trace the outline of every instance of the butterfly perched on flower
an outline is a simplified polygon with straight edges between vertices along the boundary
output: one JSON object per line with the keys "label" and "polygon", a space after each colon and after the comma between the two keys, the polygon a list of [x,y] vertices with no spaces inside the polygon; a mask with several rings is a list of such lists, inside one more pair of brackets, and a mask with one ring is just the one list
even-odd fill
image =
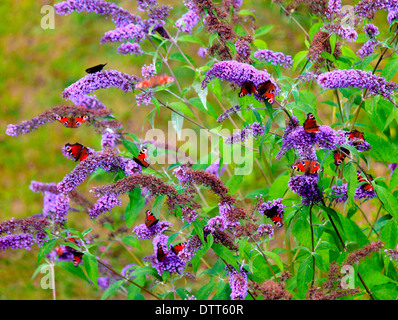
{"label": "butterfly perched on flower", "polygon": [[312,113],[308,113],[306,119],[303,124],[303,129],[304,127],[305,132],[310,133],[319,133],[320,131],[319,127],[316,121],[315,117]]}
{"label": "butterfly perched on flower", "polygon": [[73,253],[74,256],[72,261],[73,261],[74,266],[77,267],[80,263],[82,261],[83,253],[81,252],[77,252],[77,251]]}
{"label": "butterfly perched on flower", "polygon": [[186,242],[182,242],[176,245],[171,247],[171,251],[175,253],[176,255],[183,250],[186,244]]}
{"label": "butterfly perched on flower", "polygon": [[311,160],[305,159],[303,159],[298,161],[290,167],[295,170],[307,174],[312,174],[319,173],[321,169],[320,164],[318,161]]}
{"label": "butterfly perched on flower", "polygon": [[62,117],[57,115],[55,118],[57,120],[62,123],[65,127],[72,128],[78,128],[84,122],[90,118],[86,115],[85,115],[81,117]]}
{"label": "butterfly perched on flower", "polygon": [[371,183],[369,182],[373,181],[373,177],[369,174],[366,174],[367,178],[367,179],[364,178],[358,170],[357,173],[357,178],[360,183],[364,182],[364,183],[361,187],[367,191],[373,191],[373,187]]}
{"label": "butterfly perched on flower", "polygon": [[145,147],[143,147],[139,153],[137,157],[133,157],[133,160],[140,165],[145,168],[149,167],[150,163],[150,159],[148,155],[148,149]]}
{"label": "butterfly perched on flower", "polygon": [[357,146],[363,144],[365,140],[363,131],[362,133],[356,130],[352,130],[354,131],[346,132],[345,135],[349,143],[353,145],[353,146]]}
{"label": "butterfly perched on flower", "polygon": [[251,81],[245,81],[241,87],[240,94],[239,92],[239,97],[241,97],[245,96],[249,94],[249,95],[253,94],[257,94],[258,92],[253,82]]}
{"label": "butterfly perched on flower", "polygon": [[146,213],[145,225],[149,228],[150,227],[154,225],[159,221],[150,210],[147,210]]}
{"label": "butterfly perched on flower", "polygon": [[347,149],[343,147],[340,147],[340,149],[337,149],[333,151],[334,161],[335,165],[338,166],[343,163],[344,159],[348,156],[346,155],[350,155],[350,151]]}
{"label": "butterfly perched on flower", "polygon": [[278,205],[277,207],[276,205],[271,208],[267,210],[264,211],[264,214],[273,221],[276,226],[281,227],[283,226],[283,217],[282,213],[278,212]]}
{"label": "butterfly perched on flower", "polygon": [[176,80],[172,77],[167,75],[156,75],[152,77],[151,77],[140,82],[135,85],[136,90],[137,89],[144,89],[157,87],[163,85],[169,84],[175,81]]}
{"label": "butterfly perched on flower", "polygon": [[86,69],[85,71],[90,74],[93,73],[97,72],[102,70],[107,63],[103,64],[99,64],[97,65]]}
{"label": "butterfly perched on flower", "polygon": [[81,161],[86,159],[90,154],[89,149],[79,143],[71,144],[67,143],[66,145],[65,143],[65,149],[75,160],[76,161]]}
{"label": "butterfly perched on flower", "polygon": [[275,86],[269,79],[268,81],[261,83],[257,86],[257,88],[258,94],[271,104],[274,102],[275,92]]}
{"label": "butterfly perched on flower", "polygon": [[170,250],[165,253],[163,249],[163,247],[159,242],[157,245],[157,259],[160,263],[161,262],[165,259],[167,255],[170,251]]}

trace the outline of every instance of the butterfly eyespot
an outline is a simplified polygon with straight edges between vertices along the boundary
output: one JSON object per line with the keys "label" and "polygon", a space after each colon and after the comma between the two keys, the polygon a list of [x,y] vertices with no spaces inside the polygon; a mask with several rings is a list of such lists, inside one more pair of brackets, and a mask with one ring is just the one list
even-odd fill
{"label": "butterfly eyespot", "polygon": [[77,127],[81,125],[81,122],[77,121],[76,120],[76,125]]}
{"label": "butterfly eyespot", "polygon": [[68,152],[72,150],[72,149],[69,145],[67,148],[66,146],[66,151],[68,151]]}
{"label": "butterfly eyespot", "polygon": [[301,161],[301,164],[304,165],[307,163],[305,161]]}
{"label": "butterfly eyespot", "polygon": [[87,114],[86,116],[85,114],[82,118],[84,119],[82,120],[87,120],[88,118]]}

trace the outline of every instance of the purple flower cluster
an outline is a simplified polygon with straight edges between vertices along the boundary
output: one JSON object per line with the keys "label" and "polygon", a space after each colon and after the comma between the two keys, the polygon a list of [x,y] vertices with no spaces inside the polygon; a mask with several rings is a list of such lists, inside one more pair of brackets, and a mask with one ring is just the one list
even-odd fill
{"label": "purple flower cluster", "polygon": [[220,123],[221,123],[232,114],[235,114],[241,110],[241,106],[240,105],[236,105],[226,110],[221,114],[219,116],[217,119],[217,122]]}
{"label": "purple flower cluster", "polygon": [[292,66],[293,62],[292,57],[281,52],[275,52],[271,50],[263,49],[259,49],[261,50],[257,50],[254,54],[254,58],[255,57],[261,61],[266,63],[268,62],[274,65],[279,65],[283,67],[284,68],[288,68]]}
{"label": "purple flower cluster", "polygon": [[297,122],[296,126],[291,126],[285,130],[282,140],[282,146],[275,158],[280,159],[291,149],[296,149],[300,158],[303,158],[311,160],[317,160],[314,145],[317,145],[328,150],[334,150],[344,143],[347,143],[346,138],[343,131],[340,130],[336,131],[325,125],[320,125],[319,128],[320,132],[315,134],[306,132],[303,126],[299,126]]}
{"label": "purple flower cluster", "polygon": [[363,28],[363,29],[366,34],[367,34],[369,38],[373,39],[374,38],[379,34],[379,30],[378,27],[373,24],[369,23]]}
{"label": "purple flower cluster", "polygon": [[207,49],[203,47],[200,47],[198,50],[197,54],[201,57],[204,58],[207,56]]}
{"label": "purple flower cluster", "polygon": [[167,221],[160,221],[155,224],[149,227],[148,228],[145,224],[141,224],[133,228],[132,232],[136,238],[141,240],[145,239],[149,239],[153,238],[158,235],[161,234],[169,228],[170,228],[174,225],[171,222]]}
{"label": "purple flower cluster", "polygon": [[358,33],[353,29],[351,28],[347,28],[343,27],[339,24],[328,24],[324,25],[324,27],[329,33],[333,33],[338,35],[342,38],[347,40],[347,41],[351,42],[355,41],[358,37]]}
{"label": "purple flower cluster", "polygon": [[62,95],[65,100],[73,99],[79,96],[86,95],[100,89],[105,89],[111,87],[115,87],[124,91],[125,92],[130,92],[134,88],[134,84],[140,80],[138,77],[129,75],[125,73],[114,70],[106,70],[87,75],[71,85],[64,90]]}
{"label": "purple flower cluster", "polygon": [[339,16],[340,16],[341,10],[341,0],[329,0],[328,7],[326,11],[325,12],[325,16],[327,19],[331,21],[332,20]]}
{"label": "purple flower cluster", "polygon": [[245,82],[250,81],[257,87],[258,85],[263,83],[269,81],[275,86],[275,96],[279,94],[279,89],[275,82],[267,71],[263,70],[263,71],[258,70],[251,65],[245,63],[241,63],[233,60],[229,60],[216,63],[208,70],[203,80],[201,85],[203,90],[212,79],[216,78],[238,84],[241,87]]}
{"label": "purple flower cluster", "polygon": [[118,28],[117,29],[106,32],[104,36],[101,40],[101,44],[115,42],[123,42],[131,40],[135,43],[142,42],[146,35],[141,25],[132,23],[126,26]]}
{"label": "purple flower cluster", "polygon": [[310,205],[315,204],[322,203],[323,199],[323,192],[319,190],[318,183],[318,174],[311,174],[309,175],[305,174],[303,175],[299,175],[293,176],[289,179],[288,184],[290,190],[298,194],[301,198],[301,205]]}
{"label": "purple flower cluster", "polygon": [[182,220],[184,223],[186,222],[190,224],[194,221],[195,221],[198,216],[199,215],[197,211],[189,207],[185,206],[182,209]]}
{"label": "purple flower cluster", "polygon": [[146,79],[147,79],[155,75],[156,75],[156,69],[154,64],[151,64],[147,65],[143,65],[141,69],[142,76]]}
{"label": "purple flower cluster", "polygon": [[384,251],[386,255],[386,256],[390,257],[391,262],[393,260],[398,260],[398,250],[390,249],[385,249]]}
{"label": "purple flower cluster", "polygon": [[247,295],[248,289],[248,283],[246,271],[242,268],[241,268],[239,272],[233,268],[232,271],[228,271],[229,282],[231,289],[231,295],[230,295],[232,300],[244,300]]}
{"label": "purple flower cluster", "polygon": [[121,136],[119,133],[115,133],[111,128],[108,128],[104,130],[102,134],[101,145],[102,149],[109,148],[113,148],[117,146],[117,145],[121,143]]}
{"label": "purple flower cluster", "polygon": [[264,131],[264,127],[259,123],[258,122],[254,122],[254,123],[234,133],[230,136],[226,138],[225,139],[225,143],[229,144],[240,143],[238,142],[243,142],[250,137],[257,137],[263,135]]}
{"label": "purple flower cluster", "polygon": [[[342,203],[346,202],[348,198],[347,189],[347,184],[345,183],[340,186],[334,185],[336,186],[332,186],[332,191],[331,195],[335,198],[332,200],[338,203]],[[361,186],[357,186],[354,196],[354,199],[360,200],[363,199],[371,199],[376,197],[377,196],[374,190],[367,190]]]}
{"label": "purple flower cluster", "polygon": [[145,105],[147,106],[151,104],[152,102],[152,98],[154,97],[154,93],[150,90],[146,91],[143,91],[136,95],[136,103],[139,108],[141,105]]}
{"label": "purple flower cluster", "polygon": [[361,58],[364,58],[372,54],[375,50],[379,44],[380,43],[376,40],[372,40],[372,39],[364,43],[364,45],[358,50],[356,54]]}
{"label": "purple flower cluster", "polygon": [[235,47],[237,51],[236,58],[237,56],[236,60],[241,61],[246,61],[250,58],[251,50],[250,44],[247,40],[239,39],[235,42]]}
{"label": "purple flower cluster", "polygon": [[77,186],[83,182],[88,176],[92,174],[100,167],[109,172],[113,172],[120,168],[128,175],[139,172],[141,171],[141,167],[137,164],[131,159],[127,159],[120,156],[116,155],[113,149],[105,149],[95,153],[89,157],[84,161],[80,162],[69,174],[64,177],[62,181],[58,183],[57,187],[59,192],[67,192],[77,188]]}
{"label": "purple flower cluster", "polygon": [[121,27],[137,21],[137,17],[133,15],[129,12],[113,3],[101,0],[66,0],[68,1],[63,1],[54,5],[55,12],[59,15],[68,15],[75,11],[79,13],[83,11],[100,15],[110,16],[112,20],[116,25],[117,27]]}
{"label": "purple flower cluster", "polygon": [[[185,268],[185,262],[180,258],[173,252],[167,246],[168,237],[164,235],[158,235],[153,238],[153,246],[155,254],[146,257],[145,256],[143,260],[151,263],[152,267],[155,268],[160,276],[162,275],[164,271],[168,271],[171,273],[181,273]],[[159,261],[157,257],[158,245],[159,243],[163,249],[163,251],[167,254],[163,261]]]}
{"label": "purple flower cluster", "polygon": [[78,96],[72,97],[71,100],[75,105],[80,106],[84,106],[86,109],[91,110],[95,110],[106,109],[105,105],[100,101],[97,99],[95,95],[90,95],[92,96],[86,95],[80,95]]}
{"label": "purple flower cluster", "polygon": [[97,218],[102,214],[105,212],[109,212],[117,205],[121,206],[121,199],[118,198],[118,195],[112,193],[108,193],[100,197],[97,201],[94,206],[89,209],[89,215],[91,219]]}
{"label": "purple flower cluster", "polygon": [[354,8],[355,15],[361,18],[372,18],[374,14],[375,13],[380,10],[390,11],[393,10],[398,10],[398,4],[396,0],[362,0],[358,2],[358,3]]}
{"label": "purple flower cluster", "polygon": [[53,117],[37,117],[30,120],[26,120],[21,123],[22,124],[10,124],[8,125],[6,130],[6,134],[10,136],[16,137],[20,135],[28,133],[35,130],[40,126],[54,121]]}
{"label": "purple flower cluster", "polygon": [[208,167],[205,171],[211,173],[215,175],[219,178],[226,170],[225,166],[222,166],[220,169],[220,158],[218,158],[215,162]]}
{"label": "purple flower cluster", "polygon": [[398,8],[394,8],[396,9],[392,9],[388,11],[388,14],[387,19],[390,24],[395,20],[398,19]]}
{"label": "purple flower cluster", "polygon": [[258,226],[257,233],[260,237],[267,236],[271,239],[274,234],[274,230],[272,225],[270,224],[262,224]]}
{"label": "purple flower cluster", "polygon": [[0,251],[2,251],[10,249],[23,249],[30,250],[32,245],[34,244],[34,241],[33,236],[29,233],[25,234],[9,235],[2,237],[0,237]]}
{"label": "purple flower cluster", "polygon": [[397,83],[389,82],[384,78],[373,74],[369,71],[364,71],[356,69],[347,69],[345,70],[337,70],[324,73],[318,76],[318,84],[323,88],[333,89],[336,88],[347,88],[352,87],[362,89],[367,89],[372,94],[378,94],[390,100],[392,99],[392,96],[397,88]]}
{"label": "purple flower cluster", "polygon": [[129,55],[139,56],[143,54],[143,52],[141,47],[138,43],[134,43],[128,42],[120,45],[117,52],[118,54]]}
{"label": "purple flower cluster", "polygon": [[198,23],[200,20],[200,14],[192,0],[184,0],[184,2],[185,6],[190,10],[187,12],[180,18],[176,21],[175,25],[180,32],[185,32],[191,34],[193,29]]}
{"label": "purple flower cluster", "polygon": [[70,199],[67,193],[61,193],[56,196],[56,201],[54,206],[54,210],[51,215],[50,215],[54,222],[56,224],[62,227],[63,226],[65,225],[67,219],[67,215],[69,211],[70,207],[70,205],[69,207]]}

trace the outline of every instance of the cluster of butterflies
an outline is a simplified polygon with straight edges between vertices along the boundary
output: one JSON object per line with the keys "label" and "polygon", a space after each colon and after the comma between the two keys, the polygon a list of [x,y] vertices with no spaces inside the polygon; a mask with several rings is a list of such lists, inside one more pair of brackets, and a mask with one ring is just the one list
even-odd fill
{"label": "cluster of butterflies", "polygon": [[[186,242],[182,242],[176,245],[172,245],[170,249],[166,252],[164,251],[163,246],[159,243],[158,242],[157,249],[157,258],[159,262],[163,262],[166,257],[170,251],[174,252],[177,256],[179,252],[183,250],[186,244]],[[150,210],[147,210],[146,213],[145,224],[147,228],[150,228],[158,223],[159,221]]]}
{"label": "cluster of butterflies", "polygon": [[269,80],[260,84],[256,87],[252,81],[248,81],[244,82],[239,93],[239,97],[243,97],[247,95],[258,94],[271,104],[274,102],[275,91],[275,87],[273,83]]}
{"label": "cluster of butterflies", "polygon": [[[307,174],[313,174],[318,173],[321,169],[320,163],[318,161],[305,159],[300,159],[296,163],[292,165],[292,169]],[[303,124],[304,131],[308,133],[315,134],[320,133],[319,125],[317,123],[315,117],[312,113],[308,113],[306,119]],[[356,146],[363,144],[365,141],[364,134],[356,130],[352,130],[354,131],[346,132],[345,134],[348,141],[351,145]],[[344,147],[340,147],[340,148],[333,151],[334,161],[335,165],[338,166],[343,163],[345,158],[350,155],[350,151]]]}

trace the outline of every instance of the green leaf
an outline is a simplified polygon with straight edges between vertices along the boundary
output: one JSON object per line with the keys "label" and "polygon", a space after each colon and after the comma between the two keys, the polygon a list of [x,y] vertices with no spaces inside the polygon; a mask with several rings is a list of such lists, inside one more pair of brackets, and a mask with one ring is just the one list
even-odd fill
{"label": "green leaf", "polygon": [[349,162],[344,166],[344,176],[347,181],[347,192],[348,198],[352,204],[354,201],[354,197],[357,185],[358,184],[357,173],[356,169],[353,163]]}
{"label": "green leaf", "polygon": [[51,251],[52,251],[55,245],[56,241],[56,239],[52,239],[46,242],[40,247],[38,255],[37,263],[39,263],[43,257],[44,257]]}
{"label": "green leaf", "polygon": [[116,292],[125,281],[126,280],[120,280],[110,284],[108,288],[106,289],[101,298],[101,300],[104,300],[115,295]]}
{"label": "green leaf", "polygon": [[159,280],[163,279],[159,275],[156,269],[152,267],[146,266],[142,266],[144,267],[137,267],[130,275],[130,277],[134,276],[145,275],[150,275],[154,277]]}
{"label": "green leaf", "polygon": [[174,112],[172,112],[171,115],[171,119],[173,127],[175,130],[177,134],[178,140],[181,140],[181,131],[183,126],[184,118],[180,115]]}
{"label": "green leaf", "polygon": [[90,283],[89,279],[88,279],[83,271],[80,266],[75,267],[71,261],[58,261],[56,265],[67,271],[80,278]]}
{"label": "green leaf", "polygon": [[285,175],[281,175],[276,179],[275,179],[269,189],[269,199],[274,199],[281,198],[285,193],[288,188],[289,175],[287,174],[283,174]]}
{"label": "green leaf", "polygon": [[198,43],[199,44],[204,47],[205,46],[201,39],[193,35],[182,35],[178,37],[177,41],[182,42]]}
{"label": "green leaf", "polygon": [[97,281],[98,273],[98,262],[95,256],[88,252],[85,252],[84,256],[83,254],[83,265],[91,281],[98,287]]}
{"label": "green leaf", "polygon": [[376,190],[377,194],[382,202],[383,202],[384,208],[392,215],[396,222],[398,222],[398,201],[396,197],[384,187],[377,185],[375,185]]}
{"label": "green leaf", "polygon": [[392,77],[396,75],[398,71],[398,59],[396,58],[390,58],[387,63],[383,68],[381,74],[382,77],[389,81],[393,78]]}
{"label": "green leaf", "polygon": [[259,27],[254,33],[254,37],[256,38],[260,36],[264,35],[271,31],[274,27],[273,25],[266,25]]}
{"label": "green leaf", "polygon": [[398,232],[397,223],[394,219],[390,219],[384,226],[381,231],[380,234],[380,239],[384,244],[385,248],[394,249],[396,248],[398,240]]}
{"label": "green leaf", "polygon": [[292,67],[292,71],[296,71],[295,70],[302,61],[307,55],[308,54],[308,50],[304,50],[306,51],[299,51],[294,57],[294,62]]}
{"label": "green leaf", "polygon": [[303,297],[307,291],[308,287],[308,285],[312,279],[313,275],[313,258],[310,254],[300,265],[297,272],[297,286],[299,295]]}
{"label": "green leaf", "polygon": [[212,248],[216,254],[218,256],[222,259],[227,263],[237,270],[239,270],[239,267],[235,257],[231,252],[229,249],[222,245],[221,244],[213,243]]}
{"label": "green leaf", "polygon": [[269,251],[263,251],[264,255],[265,255],[273,260],[277,264],[278,268],[282,271],[284,269],[282,260],[281,259],[276,253]]}

